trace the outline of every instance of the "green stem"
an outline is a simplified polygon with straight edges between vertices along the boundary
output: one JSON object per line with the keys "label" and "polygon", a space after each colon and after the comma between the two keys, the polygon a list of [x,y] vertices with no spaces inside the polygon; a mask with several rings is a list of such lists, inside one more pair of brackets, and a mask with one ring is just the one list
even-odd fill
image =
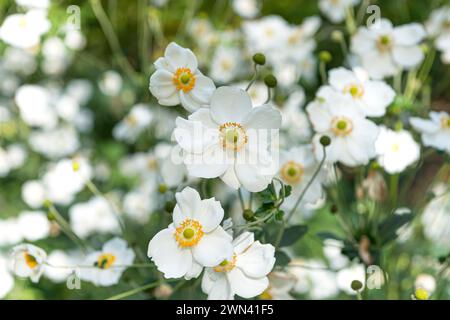
{"label": "green stem", "polygon": [[251,80],[247,86],[245,90],[248,91],[254,83],[256,80],[258,76],[258,66],[255,62],[254,67],[254,72],[253,76]]}
{"label": "green stem", "polygon": [[170,279],[168,280],[162,280],[150,283],[146,285],[136,288],[108,298],[107,300],[118,300],[137,294],[141,292],[158,286],[167,282],[179,281],[177,280],[179,279]]}
{"label": "green stem", "polygon": [[288,222],[304,197],[306,193],[318,175],[322,168],[325,162],[326,158],[326,147],[322,146],[323,150],[323,156],[319,165],[311,178],[300,195],[296,202],[294,206],[289,213],[287,217],[286,222]]}
{"label": "green stem", "polygon": [[238,190],[238,194],[239,200],[243,211],[244,210],[246,209],[243,197],[242,190],[240,187]]}
{"label": "green stem", "polygon": [[136,82],[136,77],[135,72],[133,68],[123,53],[118,39],[114,31],[113,27],[106,14],[101,4],[100,0],[89,0],[91,6],[96,17],[99,22],[108,42],[113,54],[113,56],[116,61],[118,65],[127,75],[131,81]]}
{"label": "green stem", "polygon": [[63,232],[78,246],[80,247],[83,252],[86,252],[87,248],[82,239],[78,237],[75,233],[71,228],[69,223],[66,220],[58,211],[54,206],[51,202],[48,206],[47,204],[49,212],[54,216],[55,220],[58,224]]}
{"label": "green stem", "polygon": [[398,192],[399,174],[392,174],[390,177],[390,197],[392,209],[393,207],[394,209],[397,204]]}

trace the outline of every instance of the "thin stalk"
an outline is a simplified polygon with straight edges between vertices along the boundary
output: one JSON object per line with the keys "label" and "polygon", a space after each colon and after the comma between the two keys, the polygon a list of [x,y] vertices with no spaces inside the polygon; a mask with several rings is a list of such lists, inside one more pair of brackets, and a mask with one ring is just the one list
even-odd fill
{"label": "thin stalk", "polygon": [[392,174],[390,177],[390,195],[391,205],[393,208],[395,207],[397,203],[398,193],[399,175],[400,174]]}
{"label": "thin stalk", "polygon": [[127,297],[132,296],[141,292],[158,286],[167,282],[180,281],[177,279],[171,279],[163,281],[161,280],[147,284],[143,286],[127,291],[111,297],[106,300],[119,300]]}
{"label": "thin stalk", "polygon": [[251,80],[247,86],[245,90],[248,91],[255,82],[258,76],[258,65],[256,64],[254,64],[254,72],[253,76]]}

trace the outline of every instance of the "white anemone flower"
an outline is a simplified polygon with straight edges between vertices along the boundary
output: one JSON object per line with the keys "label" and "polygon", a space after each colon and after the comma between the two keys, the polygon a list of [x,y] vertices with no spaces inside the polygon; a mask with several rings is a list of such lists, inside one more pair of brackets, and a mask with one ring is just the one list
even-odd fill
{"label": "white anemone flower", "polygon": [[202,281],[202,290],[208,295],[208,299],[219,300],[232,300],[235,294],[243,298],[252,298],[261,294],[269,287],[269,280],[267,276],[275,265],[275,248],[270,244],[262,244],[258,241],[254,241],[254,234],[249,232],[245,232],[233,240],[234,253],[231,258],[226,259],[213,268],[206,268]]}
{"label": "white anemone flower", "polygon": [[187,110],[192,112],[198,109],[209,105],[212,93],[216,89],[212,80],[202,74],[198,69],[198,64],[197,59],[191,50],[184,48],[173,42],[166,47],[164,57],[159,58],[154,64],[156,68],[155,73],[151,76],[149,89],[154,96],[158,99],[158,103],[165,106],[174,106],[180,104]]}
{"label": "white anemone flower", "polygon": [[366,270],[363,264],[356,264],[340,270],[337,272],[336,279],[338,288],[347,294],[352,295],[357,295],[356,291],[351,288],[352,281],[357,280],[361,282],[365,287],[366,274]]}
{"label": "white anemone flower", "polygon": [[[389,85],[382,81],[376,80],[369,80],[366,72],[358,67],[353,71],[340,67],[329,71],[329,83],[332,88],[348,96],[362,109],[366,116],[373,117],[378,117],[382,116],[386,113],[386,109],[393,101],[395,96],[395,92]],[[329,87],[325,86],[323,90],[327,90]]]}
{"label": "white anemone flower", "polygon": [[442,52],[441,58],[444,64],[450,64],[450,6],[445,6],[440,8],[433,11],[425,25],[428,34],[434,38],[436,48]]}
{"label": "white anemone flower", "polygon": [[289,293],[294,288],[296,281],[296,276],[288,272],[277,271],[273,271],[268,275],[269,281],[269,286],[259,297],[260,299],[267,300],[294,300],[294,297]]}
{"label": "white anemone flower", "polygon": [[186,119],[178,117],[176,121],[177,128],[173,131],[175,139],[184,151],[184,159],[189,175],[196,177],[207,178],[219,177],[229,186],[236,189],[242,186],[249,191],[258,192],[267,187],[276,172],[276,165],[273,153],[269,149],[270,143],[278,131],[281,125],[281,113],[270,105],[264,105],[253,108],[249,94],[243,90],[235,87],[222,87],[216,90],[211,100],[211,108],[198,110]]}
{"label": "white anemone flower", "polygon": [[45,264],[47,256],[44,250],[36,246],[29,244],[22,244],[14,247],[11,252],[10,257],[9,263],[10,269],[15,274],[20,277],[29,277],[33,283],[37,283],[41,276],[44,271]]}
{"label": "white anemone flower", "polygon": [[408,70],[418,65],[424,59],[424,54],[419,45],[426,34],[422,25],[415,23],[394,27],[390,21],[386,19],[382,19],[368,28],[362,26],[353,37],[351,44],[351,51],[361,58],[362,67],[367,70],[371,78],[377,79],[392,76],[403,69]]}
{"label": "white anemone flower", "polygon": [[83,266],[92,266],[92,268],[85,267],[81,268],[80,277],[82,280],[91,282],[97,286],[111,286],[118,283],[122,274],[129,265],[133,264],[135,254],[133,250],[129,248],[125,240],[118,238],[113,238],[104,244],[102,250],[93,252],[87,255],[87,256],[83,263]]}
{"label": "white anemone flower", "polygon": [[177,203],[173,212],[173,223],[156,234],[151,240],[148,247],[148,256],[153,260],[159,271],[163,272],[165,278],[178,278],[183,277],[189,279],[198,277],[204,267],[214,267],[232,256],[233,250],[231,243],[231,237],[220,225],[224,215],[224,211],[220,203],[213,198],[202,200],[196,190],[188,187],[176,194]]}
{"label": "white anemone flower", "polygon": [[221,83],[226,83],[232,81],[236,76],[240,70],[242,57],[242,53],[237,47],[219,46],[216,50],[213,57],[211,62],[209,76],[214,80]]}
{"label": "white anemone flower", "polygon": [[319,8],[322,13],[326,16],[334,23],[339,23],[344,21],[348,9],[353,6],[357,5],[361,0],[319,0]]}
{"label": "white anemone flower", "polygon": [[7,260],[0,255],[0,279],[2,279],[0,282],[0,299],[4,298],[13,288],[14,286],[14,279],[10,273],[8,269]]}
{"label": "white anemone flower", "polygon": [[450,115],[446,112],[437,112],[433,111],[429,113],[430,119],[428,120],[414,117],[409,120],[414,129],[421,133],[422,143],[426,146],[432,147],[440,150],[445,151],[450,154]]}
{"label": "white anemone flower", "polygon": [[41,36],[49,30],[51,25],[46,15],[47,15],[45,10],[33,9],[23,14],[18,13],[7,16],[0,28],[0,39],[10,45],[18,48],[29,49],[39,45]]}
{"label": "white anemone flower", "polygon": [[316,100],[310,103],[307,107],[307,112],[316,133],[313,140],[314,151],[318,160],[323,158],[323,149],[320,143],[320,138],[324,135],[331,137],[331,143],[326,149],[326,162],[340,162],[351,167],[367,164],[376,154],[374,144],[377,138],[379,131],[378,127],[372,122],[366,119],[362,110],[355,105],[351,99],[339,93],[333,93],[324,98],[319,96]]}
{"label": "white anemone flower", "polygon": [[113,135],[117,140],[121,140],[130,143],[134,143],[142,132],[149,127],[150,124],[153,119],[153,114],[150,110],[148,105],[144,104],[138,104],[133,106],[128,115],[114,127],[113,131]]}
{"label": "white anemone flower", "polygon": [[[292,210],[297,200],[310,181],[317,169],[319,165],[314,156],[312,145],[301,145],[303,146],[294,147],[286,151],[280,152],[280,163],[279,176],[284,183],[291,186],[292,188],[291,196],[287,197],[282,206],[288,210]],[[311,203],[315,203],[323,197],[322,182],[326,176],[319,174],[309,187],[302,200],[302,204]]]}
{"label": "white anemone flower", "polygon": [[400,173],[420,158],[420,147],[414,140],[411,134],[407,130],[398,131],[394,131],[382,126],[377,140],[375,144],[376,151],[378,155],[378,161],[383,168],[390,174]]}
{"label": "white anemone flower", "polygon": [[259,0],[233,0],[232,2],[232,6],[235,13],[244,18],[250,18],[248,19],[254,18],[259,14],[260,10],[260,5]]}

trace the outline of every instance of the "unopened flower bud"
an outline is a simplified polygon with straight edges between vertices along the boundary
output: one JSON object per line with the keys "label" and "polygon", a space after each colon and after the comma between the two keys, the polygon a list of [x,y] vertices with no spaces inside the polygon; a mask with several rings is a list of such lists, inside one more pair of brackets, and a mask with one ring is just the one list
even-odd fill
{"label": "unopened flower bud", "polygon": [[362,289],[363,285],[361,282],[362,281],[357,280],[353,280],[351,283],[351,287],[354,291],[358,291]]}
{"label": "unopened flower bud", "polygon": [[168,188],[168,186],[164,184],[160,184],[158,188],[159,193],[163,194],[163,193],[167,192]]}
{"label": "unopened flower bud", "polygon": [[55,215],[51,212],[48,212],[47,215],[47,219],[50,221],[55,221],[56,219]]}
{"label": "unopened flower bud", "polygon": [[252,220],[254,216],[254,212],[253,211],[249,209],[245,209],[243,212],[243,216],[245,220],[250,221]]}
{"label": "unopened flower bud", "polygon": [[319,58],[322,62],[327,63],[328,63],[332,60],[332,56],[331,56],[330,52],[326,51],[321,51],[319,54]]}
{"label": "unopened flower bud", "polygon": [[338,30],[334,30],[331,34],[331,38],[333,41],[338,42],[342,41],[343,37],[343,35],[342,31]]}
{"label": "unopened flower bud", "polygon": [[329,136],[325,135],[324,135],[320,138],[320,142],[322,146],[326,147],[330,145],[331,143],[331,138]]}
{"label": "unopened flower bud", "polygon": [[415,297],[419,300],[428,300],[429,296],[429,295],[428,291],[422,288],[417,288],[415,291]]}
{"label": "unopened flower bud", "polygon": [[164,207],[166,211],[170,213],[174,210],[175,206],[175,203],[171,201],[168,201],[166,202]]}
{"label": "unopened flower bud", "polygon": [[252,57],[254,63],[258,65],[264,65],[266,62],[266,58],[264,54],[260,53],[257,53],[253,55],[253,59]]}
{"label": "unopened flower bud", "polygon": [[277,80],[275,76],[271,74],[268,74],[264,79],[264,83],[270,88],[275,88],[277,85]]}
{"label": "unopened flower bud", "polygon": [[166,284],[163,284],[159,286],[154,290],[154,294],[155,298],[160,299],[164,299],[168,298],[172,295],[173,291],[172,287],[171,286]]}

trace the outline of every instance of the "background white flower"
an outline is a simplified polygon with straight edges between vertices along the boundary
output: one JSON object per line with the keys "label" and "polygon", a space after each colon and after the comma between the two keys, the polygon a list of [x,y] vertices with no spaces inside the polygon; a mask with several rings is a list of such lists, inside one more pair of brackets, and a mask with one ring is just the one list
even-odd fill
{"label": "background white flower", "polygon": [[375,146],[378,157],[378,161],[380,164],[387,172],[392,174],[401,172],[420,158],[420,147],[414,140],[412,136],[409,132],[404,130],[400,131],[394,131],[382,126],[378,137]]}
{"label": "background white flower", "polygon": [[258,241],[255,242],[253,233],[245,232],[233,240],[234,253],[231,258],[226,259],[213,268],[206,268],[202,281],[202,290],[208,295],[208,299],[213,299],[226,300],[233,299],[235,294],[244,298],[251,298],[263,293],[269,287],[269,281],[267,276],[273,268],[275,261],[275,248],[270,244],[262,244]]}
{"label": "background white flower", "polygon": [[377,79],[392,76],[403,69],[408,70],[418,65],[424,59],[424,54],[419,45],[426,34],[423,26],[417,23],[406,24],[398,27],[393,27],[392,23],[386,19],[383,19],[368,28],[364,27],[359,28],[357,32],[353,37],[351,43],[351,49],[360,59],[363,67],[369,74],[372,78]]}
{"label": "background white flower", "polygon": [[219,223],[223,220],[224,211],[219,202],[213,198],[202,200],[198,192],[187,186],[184,190],[176,194],[177,204],[173,212],[173,223],[163,230],[157,233],[151,240],[148,247],[148,255],[156,265],[159,271],[163,272],[165,278],[174,278],[185,277],[186,279],[195,278],[199,276],[204,266],[212,267],[231,257],[232,253],[231,236],[223,230]]}
{"label": "background white flower", "polygon": [[15,274],[20,277],[29,277],[31,281],[37,283],[39,280],[44,270],[47,256],[44,250],[36,246],[29,244],[22,244],[14,247],[11,252],[9,259],[9,265],[10,269]]}
{"label": "background white flower", "polygon": [[236,189],[242,186],[249,191],[256,192],[263,190],[270,182],[276,171],[269,147],[272,129],[277,130],[281,125],[281,113],[269,105],[252,108],[250,96],[245,91],[234,87],[222,87],[216,90],[211,100],[211,108],[198,111],[189,116],[188,120],[177,118],[177,127],[174,131],[174,136],[179,145],[185,152],[185,161],[189,174],[194,177],[209,178],[219,177],[229,186]]}
{"label": "background white flower", "polygon": [[192,51],[181,47],[172,41],[166,48],[164,57],[159,58],[155,63],[156,70],[150,79],[150,84],[149,88],[151,92],[158,100],[159,104],[167,106],[174,106],[180,104],[187,110],[192,112],[198,109],[209,105],[212,93],[215,89],[215,86],[211,79],[204,76],[198,69],[198,63],[196,58]]}
{"label": "background white flower", "polygon": [[437,112],[433,111],[429,113],[430,119],[424,119],[413,117],[409,120],[414,129],[421,133],[422,143],[426,146],[434,147],[439,150],[445,151],[450,154],[450,115],[446,112]]}

